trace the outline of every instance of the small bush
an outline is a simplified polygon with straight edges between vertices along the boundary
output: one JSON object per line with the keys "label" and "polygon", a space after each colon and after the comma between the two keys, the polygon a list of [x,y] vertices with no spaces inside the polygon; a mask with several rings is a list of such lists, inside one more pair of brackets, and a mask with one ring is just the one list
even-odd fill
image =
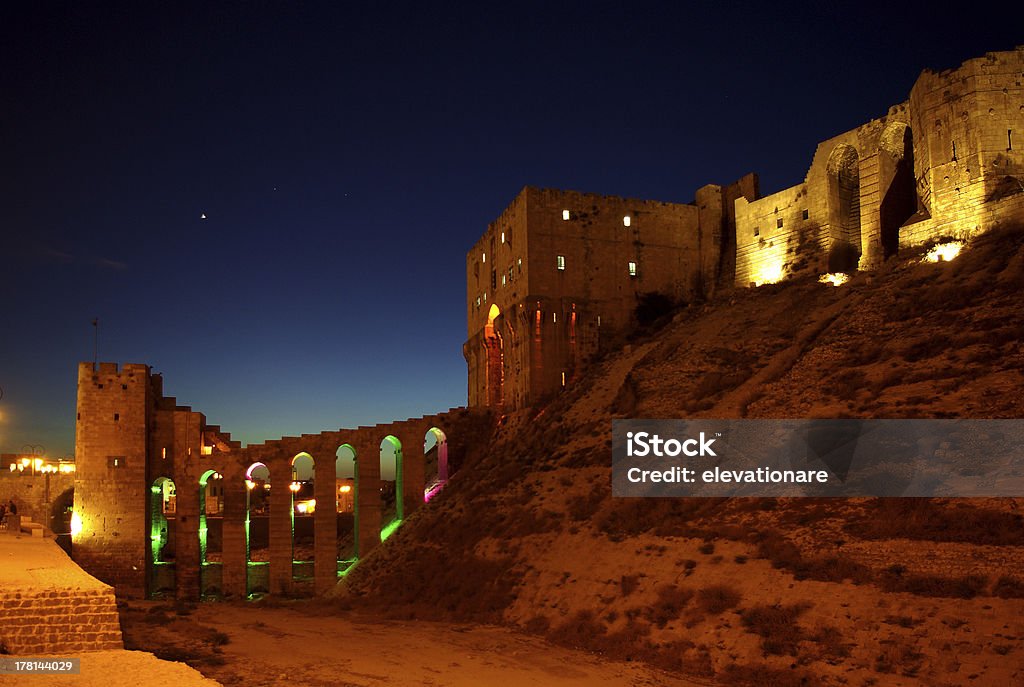
{"label": "small bush", "polygon": [[766,653],[796,656],[799,642],[805,638],[803,630],[796,621],[810,606],[806,604],[793,604],[791,605],[764,605],[752,607],[741,614],[741,620],[746,630],[762,637],[762,647]]}
{"label": "small bush", "polygon": [[735,607],[740,603],[742,596],[736,589],[725,585],[713,585],[698,590],[697,595],[697,604],[706,612],[712,614],[718,614]]}

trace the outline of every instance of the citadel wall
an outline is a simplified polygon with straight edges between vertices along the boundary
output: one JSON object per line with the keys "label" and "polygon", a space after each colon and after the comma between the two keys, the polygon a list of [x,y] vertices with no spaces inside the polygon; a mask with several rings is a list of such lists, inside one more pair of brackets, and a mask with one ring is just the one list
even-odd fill
{"label": "citadel wall", "polygon": [[737,250],[735,283],[739,286],[761,285],[804,273],[874,269],[900,249],[944,238],[964,240],[1008,221],[1024,218],[1021,145],[1013,140],[1024,128],[1024,47],[967,61],[961,67],[939,73],[924,71],[914,84],[908,101],[892,107],[886,115],[819,144],[803,183],[751,202],[736,201]]}

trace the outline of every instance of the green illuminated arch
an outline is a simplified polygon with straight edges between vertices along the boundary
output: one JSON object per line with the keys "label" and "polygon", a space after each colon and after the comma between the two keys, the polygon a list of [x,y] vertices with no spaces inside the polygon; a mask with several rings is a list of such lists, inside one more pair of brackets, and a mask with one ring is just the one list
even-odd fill
{"label": "green illuminated arch", "polygon": [[[381,481],[391,481],[386,477],[392,477],[395,484],[394,495],[395,502],[394,517],[383,523],[380,536],[382,541],[388,538],[401,524],[404,518],[403,491],[404,482],[403,477],[403,469],[402,448],[400,440],[393,435],[387,435],[380,444],[380,463]],[[382,513],[384,512],[382,503]]]}
{"label": "green illuminated arch", "polygon": [[[293,577],[303,577],[302,573],[296,575],[295,570],[302,570],[305,566],[296,566],[296,564],[308,564],[313,558],[299,560],[296,555],[296,537],[295,530],[297,513],[307,518],[308,513],[298,513],[299,508],[310,501],[314,495],[315,460],[308,452],[300,452],[291,459],[291,473],[292,479],[289,485],[291,534],[292,549]],[[312,550],[312,542],[310,542],[310,550]],[[304,524],[309,522],[305,519]]]}
{"label": "green illuminated arch", "polygon": [[[338,523],[348,525],[346,521],[351,512],[352,553],[348,556],[339,543],[336,553],[338,560],[338,574],[343,577],[359,559],[359,479],[356,449],[350,444],[346,443],[338,447],[336,451],[335,471],[336,475],[335,494],[335,508]],[[339,540],[341,530],[337,532]]]}

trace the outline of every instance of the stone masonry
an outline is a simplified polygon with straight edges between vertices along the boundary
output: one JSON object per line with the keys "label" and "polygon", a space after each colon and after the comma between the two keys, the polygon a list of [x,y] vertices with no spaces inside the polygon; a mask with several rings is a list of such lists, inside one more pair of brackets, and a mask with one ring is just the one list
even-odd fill
{"label": "stone masonry", "polygon": [[903,248],[944,240],[964,240],[1005,223],[1024,221],[1024,46],[967,61],[955,70],[921,73],[905,102],[891,107],[886,115],[819,144],[803,183],[761,198],[753,173],[728,186],[704,186],[689,205],[526,187],[471,248],[466,262],[468,338],[463,348],[468,370],[468,406],[514,410],[544,399],[573,381],[603,344],[617,341],[634,323],[634,311],[644,295],[655,291],[677,302],[710,295],[716,287],[765,285],[798,275],[873,269]]}
{"label": "stone masonry", "polygon": [[[439,414],[378,425],[284,438],[242,448],[229,434],[206,422],[205,416],[162,395],[162,378],[143,364],[83,363],[79,365],[76,446],[75,512],[82,526],[73,539],[73,556],[86,570],[128,596],[148,596],[167,586],[180,598],[197,598],[211,588],[224,596],[245,597],[253,590],[256,577],[273,593],[292,593],[302,584],[293,564],[294,495],[291,489],[295,459],[304,453],[313,460],[315,499],[325,506],[314,511],[313,589],[319,593],[334,587],[340,576],[335,512],[337,455],[340,446],[350,446],[355,456],[356,550],[363,557],[382,541],[380,464],[381,442],[388,437],[399,448],[403,509],[406,518],[425,502],[424,438],[428,432],[441,432],[449,465],[459,465],[482,447],[493,428],[489,413],[456,408]],[[252,468],[260,464],[268,468],[270,485],[269,562],[249,561],[249,497],[247,479]],[[223,484],[222,561],[205,561],[206,514],[203,505],[207,482],[212,478]],[[165,517],[158,496],[165,481],[174,484],[175,508],[172,526]],[[157,559],[173,528],[174,560],[171,566]]]}

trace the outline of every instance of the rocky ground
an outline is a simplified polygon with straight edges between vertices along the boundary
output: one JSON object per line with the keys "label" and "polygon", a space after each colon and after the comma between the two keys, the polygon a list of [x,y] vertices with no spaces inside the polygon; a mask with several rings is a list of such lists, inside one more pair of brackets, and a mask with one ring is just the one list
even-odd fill
{"label": "rocky ground", "polygon": [[1004,231],[978,239],[953,262],[932,264],[910,254],[836,288],[809,280],[722,294],[716,301],[684,308],[662,329],[648,332],[603,360],[596,371],[550,404],[503,418],[490,453],[455,477],[445,494],[413,517],[339,589],[340,603],[396,617],[503,623],[614,659],[644,662],[680,674],[732,684],[786,685],[877,684],[895,685],[1018,684],[1024,681],[1024,502],[1011,500],[698,500],[612,499],[610,493],[610,420],[617,417],[699,417],[1024,418],[1024,234]]}

